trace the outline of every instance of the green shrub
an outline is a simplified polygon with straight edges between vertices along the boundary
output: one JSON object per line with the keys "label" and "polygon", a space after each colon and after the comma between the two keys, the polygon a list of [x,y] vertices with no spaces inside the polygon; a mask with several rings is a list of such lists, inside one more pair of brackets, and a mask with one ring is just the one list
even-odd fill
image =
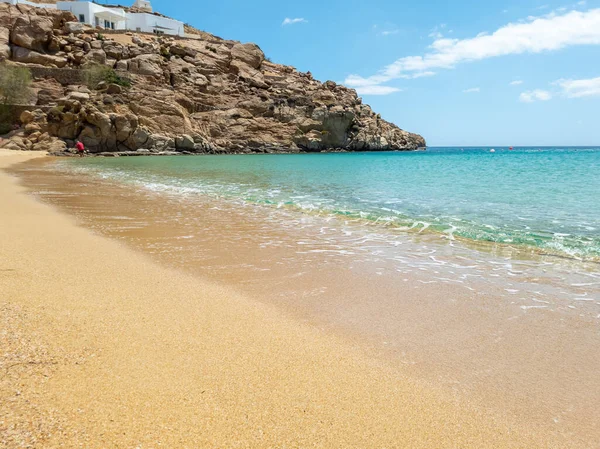
{"label": "green shrub", "polygon": [[125,87],[131,87],[131,82],[128,78],[122,77],[116,73],[114,69],[103,65],[95,64],[84,69],[84,78],[87,86],[91,89],[96,89],[100,82],[105,82],[109,84],[116,84]]}
{"label": "green shrub", "polygon": [[27,67],[13,66],[4,63],[0,65],[0,99],[3,104],[16,104],[21,101],[26,100],[30,93],[31,73]]}
{"label": "green shrub", "polygon": [[0,135],[3,135],[11,131],[12,128],[11,123],[12,114],[9,105],[0,104]]}
{"label": "green shrub", "polygon": [[5,134],[12,129],[13,115],[13,106],[27,100],[30,94],[31,74],[28,68],[24,67],[9,65],[3,62],[0,66],[0,134]]}

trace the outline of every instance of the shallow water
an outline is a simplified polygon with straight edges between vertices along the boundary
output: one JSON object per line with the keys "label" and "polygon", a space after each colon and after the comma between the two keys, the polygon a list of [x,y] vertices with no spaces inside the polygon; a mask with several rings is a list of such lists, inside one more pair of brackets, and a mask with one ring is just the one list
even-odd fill
{"label": "shallow water", "polygon": [[[428,275],[422,282],[443,285],[457,285],[469,291],[494,288],[524,310],[559,309],[600,321],[600,200],[600,149],[563,149],[557,148],[504,150],[439,148],[425,152],[294,155],[106,158],[60,159],[51,168],[65,174],[112,182],[146,195],[157,195],[177,203],[182,210],[167,219],[184,234],[188,246],[199,248],[205,243],[197,235],[211,231],[196,207],[217,211],[215,218],[221,227],[233,230],[222,237],[234,248],[240,239],[251,239],[248,246],[280,248],[290,251],[289,270],[296,271],[318,259],[365,264],[364,270],[387,271],[402,275]],[[179,245],[154,243],[153,251],[176,252],[181,258]],[[250,236],[236,228],[236,220],[255,222]],[[275,230],[292,232],[286,238],[272,239]],[[202,249],[191,251],[186,257],[195,259]],[[126,220],[118,225],[127,228]]]}
{"label": "shallow water", "polygon": [[195,158],[137,158],[66,160],[59,164],[60,169],[88,173],[154,190],[188,195],[206,195],[236,201],[290,208],[305,212],[335,215],[350,219],[361,219],[407,230],[439,232],[449,238],[461,237],[475,241],[503,243],[537,249],[552,254],[590,260],[600,260],[600,148],[495,149],[495,154],[486,149],[433,148],[426,152],[295,155],[222,156]]}

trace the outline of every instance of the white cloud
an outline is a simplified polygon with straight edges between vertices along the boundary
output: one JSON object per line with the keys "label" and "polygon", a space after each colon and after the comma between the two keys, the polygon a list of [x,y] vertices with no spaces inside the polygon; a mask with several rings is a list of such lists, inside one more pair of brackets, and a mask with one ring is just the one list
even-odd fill
{"label": "white cloud", "polygon": [[474,87],[476,88],[471,88],[463,90],[463,93],[478,93],[480,92],[480,88],[478,87]]}
{"label": "white cloud", "polygon": [[531,103],[537,101],[547,101],[552,98],[552,94],[549,92],[544,90],[536,89],[537,90],[528,91],[521,93],[519,98],[521,102]]}
{"label": "white cloud", "polygon": [[523,81],[521,80],[515,80],[509,83],[511,86],[515,86],[523,84]]}
{"label": "white cloud", "polygon": [[399,33],[399,31],[398,29],[394,29],[392,30],[386,30],[381,32],[382,35],[385,36],[397,34]]}
{"label": "white cloud", "polygon": [[299,23],[305,23],[309,22],[305,19],[303,18],[285,18],[283,22],[282,21],[282,26],[291,25]]}
{"label": "white cloud", "polygon": [[358,95],[387,95],[398,92],[402,91],[402,89],[389,86],[371,85],[366,86],[362,86],[356,88]]}
{"label": "white cloud", "polygon": [[410,79],[415,79],[419,78],[432,76],[435,75],[435,72],[431,71],[426,71],[424,72],[418,72],[410,75],[405,78]]}
{"label": "white cloud", "polygon": [[491,34],[481,34],[473,38],[461,39],[439,38],[430,45],[430,51],[422,55],[403,57],[384,68],[378,74],[365,78],[355,75],[348,76],[345,83],[351,86],[373,86],[382,84],[394,79],[405,78],[413,78],[414,74],[430,72],[436,69],[452,69],[459,64],[507,55],[553,51],[576,45],[600,45],[600,9],[594,9],[583,12],[574,10],[561,14],[554,12],[542,17],[530,17],[525,21],[507,24]]}
{"label": "white cloud", "polygon": [[552,84],[559,86],[562,90],[561,94],[569,98],[580,98],[585,97],[600,96],[600,76],[599,78],[572,80],[574,79],[561,79]]}

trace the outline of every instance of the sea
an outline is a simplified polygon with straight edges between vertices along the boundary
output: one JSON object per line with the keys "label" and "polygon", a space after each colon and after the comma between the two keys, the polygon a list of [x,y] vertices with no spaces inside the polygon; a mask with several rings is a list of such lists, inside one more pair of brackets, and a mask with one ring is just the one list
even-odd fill
{"label": "sea", "polygon": [[400,231],[437,234],[441,238],[453,240],[457,238],[479,242],[497,243],[558,256],[583,260],[600,261],[600,149],[596,148],[434,148],[416,152],[316,154],[184,157],[88,158],[80,160],[63,160],[57,165],[60,170],[81,172],[158,192],[180,195],[184,197],[204,196],[227,201],[258,205],[350,220],[362,220],[366,224],[377,224]]}

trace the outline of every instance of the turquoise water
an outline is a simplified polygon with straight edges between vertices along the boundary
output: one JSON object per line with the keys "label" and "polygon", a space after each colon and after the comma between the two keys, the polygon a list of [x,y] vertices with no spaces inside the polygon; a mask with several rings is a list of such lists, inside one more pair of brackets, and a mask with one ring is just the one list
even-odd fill
{"label": "turquoise water", "polygon": [[513,151],[496,147],[494,154],[488,148],[431,148],[425,152],[403,153],[366,153],[176,157],[94,158],[59,160],[59,168],[133,184],[144,188],[184,195],[207,195],[229,200],[295,209],[302,213],[316,213],[363,219],[368,222],[419,232],[435,232],[451,239],[456,237],[539,249],[543,252],[589,260],[600,260],[600,148],[518,148]]}

